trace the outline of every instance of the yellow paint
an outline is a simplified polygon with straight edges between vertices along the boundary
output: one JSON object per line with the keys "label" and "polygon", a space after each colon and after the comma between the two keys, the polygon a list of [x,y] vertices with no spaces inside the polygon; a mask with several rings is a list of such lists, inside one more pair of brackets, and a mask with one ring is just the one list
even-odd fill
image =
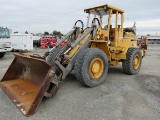
{"label": "yellow paint", "polygon": [[90,77],[94,78],[92,79],[96,79],[100,77],[101,77],[102,73],[103,75],[104,66],[103,61],[99,58],[95,58],[95,60],[94,58],[90,64],[89,69]]}
{"label": "yellow paint", "polygon": [[105,53],[107,56],[109,61],[111,61],[111,54],[108,46],[108,42],[104,41],[92,41],[91,49],[92,48],[98,48],[105,52]]}
{"label": "yellow paint", "polygon": [[88,38],[90,34],[89,34],[79,43],[81,44],[77,45],[66,54],[71,57],[76,53],[80,46],[84,44]]}
{"label": "yellow paint", "polygon": [[134,68],[137,69],[139,68],[140,64],[140,57],[137,53],[137,55],[135,55],[133,63]]}
{"label": "yellow paint", "polygon": [[[93,7],[94,8],[85,9],[85,12],[88,13],[99,15],[98,12],[99,11],[105,11],[106,15],[108,15],[108,26],[106,29],[102,29],[101,25],[99,26],[98,27],[97,32],[95,37],[92,41],[91,48],[98,48],[105,52],[106,55],[110,64],[114,66],[116,65],[123,60],[126,59],[126,55],[129,48],[138,48],[137,36],[135,35],[131,32],[125,32],[125,34],[123,33],[124,15],[124,11],[118,8],[108,5],[101,5],[103,6]],[[80,43],[80,44],[75,47],[71,50],[69,51],[67,55],[72,56],[76,53],[80,46],[84,44],[88,38],[90,34],[89,33]],[[115,26],[110,29],[111,22],[113,18],[112,17],[114,13],[115,21]],[[147,53],[143,50],[141,50],[142,54],[142,58]],[[119,20],[117,19],[120,18]],[[134,58],[137,59],[139,58]],[[119,21],[121,22],[118,22]]]}
{"label": "yellow paint", "polygon": [[83,10],[87,13],[90,13],[95,11],[95,10],[99,11],[97,10],[102,10],[106,9],[108,12],[109,9],[113,10],[113,12],[119,11],[117,12],[122,13],[123,13],[125,12],[121,9],[111,6],[106,4],[106,5],[99,6],[91,8],[90,8]]}

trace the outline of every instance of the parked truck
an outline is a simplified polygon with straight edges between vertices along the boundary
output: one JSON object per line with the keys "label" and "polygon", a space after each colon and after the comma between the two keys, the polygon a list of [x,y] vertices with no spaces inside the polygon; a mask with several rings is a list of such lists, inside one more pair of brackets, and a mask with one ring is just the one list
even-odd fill
{"label": "parked truck", "polygon": [[40,40],[40,47],[43,48],[52,48],[55,44],[57,42],[57,38],[54,36],[43,36]]}
{"label": "parked truck", "polygon": [[5,56],[6,52],[13,50],[11,48],[11,42],[9,38],[10,38],[10,34],[8,28],[6,28],[0,27],[0,58],[3,58]]}
{"label": "parked truck", "polygon": [[28,34],[14,33],[16,34],[11,34],[10,37],[11,41],[11,45],[13,52],[14,50],[19,51],[32,51],[33,49],[33,37],[32,39],[33,35],[32,34]]}
{"label": "parked truck", "polygon": [[[40,48],[50,48],[54,47],[57,42],[59,39],[57,36],[43,36],[40,40]],[[68,43],[65,41],[61,43],[60,46],[64,46]]]}

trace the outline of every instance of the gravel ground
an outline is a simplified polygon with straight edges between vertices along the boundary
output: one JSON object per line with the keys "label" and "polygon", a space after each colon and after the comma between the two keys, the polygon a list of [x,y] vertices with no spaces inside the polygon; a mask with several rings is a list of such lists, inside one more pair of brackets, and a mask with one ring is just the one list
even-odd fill
{"label": "gravel ground", "polygon": [[[24,117],[23,115],[0,88],[0,120],[28,120],[26,119],[33,120],[160,120],[160,45],[148,45],[147,56],[143,60],[142,66],[139,74],[130,76],[123,73],[122,69],[121,64],[116,67],[111,67],[105,82],[101,85],[97,87],[93,88],[87,88],[77,81],[74,75],[70,75],[63,81],[61,86],[58,92],[54,98],[43,101],[39,107],[34,115],[29,117]],[[3,59],[0,59],[0,79],[1,79],[9,66],[14,57],[12,52],[6,55]],[[30,54],[37,53],[43,55],[47,49],[38,49],[28,53]]]}

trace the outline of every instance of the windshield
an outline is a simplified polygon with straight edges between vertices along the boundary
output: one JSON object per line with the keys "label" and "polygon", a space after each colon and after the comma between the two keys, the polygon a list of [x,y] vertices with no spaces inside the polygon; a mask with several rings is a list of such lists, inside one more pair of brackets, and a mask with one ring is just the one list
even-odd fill
{"label": "windshield", "polygon": [[[108,15],[101,16],[101,17],[97,15],[91,14],[89,14],[87,18],[88,18],[88,22],[87,27],[91,27],[92,26],[92,22],[94,18],[98,18],[100,22],[102,28],[106,27],[108,25]],[[98,24],[97,19],[95,22],[97,26]],[[108,28],[106,28],[106,29],[107,29]]]}
{"label": "windshield", "polygon": [[9,32],[7,28],[0,28],[0,38],[9,38],[10,37]]}

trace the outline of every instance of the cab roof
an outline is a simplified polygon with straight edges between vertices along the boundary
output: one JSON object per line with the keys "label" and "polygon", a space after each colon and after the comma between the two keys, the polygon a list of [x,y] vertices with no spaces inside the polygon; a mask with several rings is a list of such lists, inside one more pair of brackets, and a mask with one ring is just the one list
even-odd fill
{"label": "cab roof", "polygon": [[113,15],[114,14],[118,11],[118,13],[124,13],[124,10],[117,8],[106,4],[104,5],[103,5],[91,8],[85,9],[84,12],[97,15],[100,16],[108,15],[109,14],[109,10],[112,10]]}

